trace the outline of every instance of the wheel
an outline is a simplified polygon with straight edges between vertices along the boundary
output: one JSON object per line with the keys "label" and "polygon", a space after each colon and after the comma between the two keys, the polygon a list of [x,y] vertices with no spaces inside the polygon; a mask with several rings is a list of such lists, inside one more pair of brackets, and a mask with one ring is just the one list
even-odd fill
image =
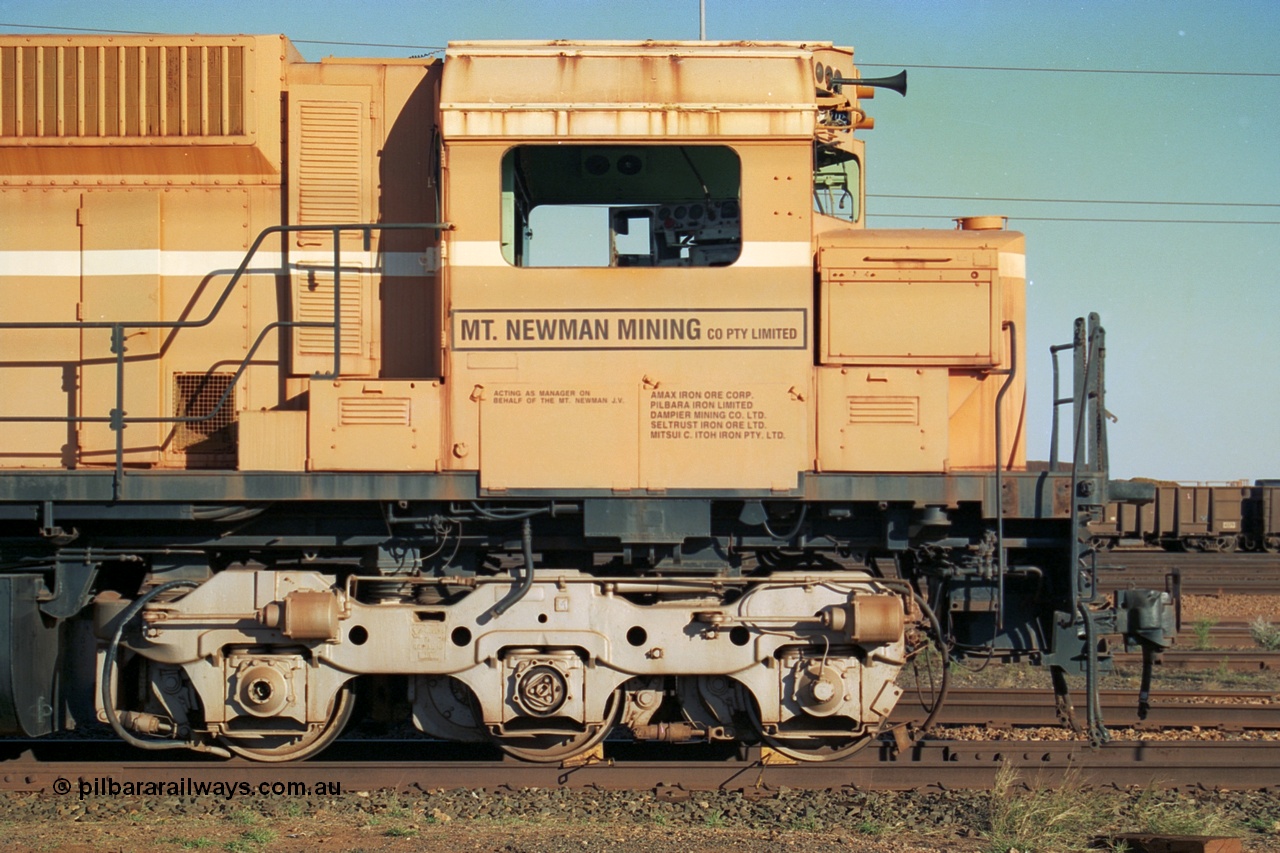
{"label": "wheel", "polygon": [[1238,546],[1238,539],[1233,535],[1227,535],[1217,539],[1217,550],[1223,553],[1231,553],[1236,551]]}
{"label": "wheel", "polygon": [[433,676],[419,680],[417,698],[426,711],[419,723],[424,734],[452,741],[463,742],[487,742],[489,737],[482,722],[480,709],[474,694],[463,682],[448,676]]}
{"label": "wheel", "polygon": [[623,703],[620,691],[616,691],[609,700],[602,723],[588,726],[585,731],[548,734],[534,734],[524,737],[517,735],[492,736],[493,742],[507,754],[520,760],[537,763],[555,763],[565,761],[589,751],[605,739],[616,723],[619,710]]}
{"label": "wheel", "polygon": [[[829,721],[810,717],[799,717],[782,724],[781,730],[775,734],[765,733],[754,701],[749,703],[752,720],[757,734],[763,744],[791,759],[804,762],[823,762],[836,761],[852,755],[876,740],[878,732],[868,731],[857,733],[832,729],[829,733],[814,730],[813,726]],[[793,733],[789,734],[787,729],[792,729]]]}
{"label": "wheel", "polygon": [[271,734],[255,735],[250,731],[222,737],[222,741],[233,753],[252,760],[263,762],[280,762],[301,760],[314,756],[331,744],[341,733],[351,718],[355,705],[353,690],[349,682],[336,693],[328,720],[316,727],[308,727],[307,731],[294,734]]}
{"label": "wheel", "polygon": [[875,740],[875,736],[871,734],[842,739],[799,737],[795,738],[779,737],[761,734],[762,742],[782,754],[797,761],[814,762],[836,761],[851,756]]}
{"label": "wheel", "polygon": [[1273,535],[1269,535],[1263,538],[1263,550],[1269,553],[1274,553],[1280,550],[1280,536]]}

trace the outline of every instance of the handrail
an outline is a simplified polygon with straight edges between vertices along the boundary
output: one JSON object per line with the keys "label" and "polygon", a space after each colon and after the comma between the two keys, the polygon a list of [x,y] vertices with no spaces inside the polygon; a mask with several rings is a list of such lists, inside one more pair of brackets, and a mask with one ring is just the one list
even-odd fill
{"label": "handrail", "polygon": [[[1098,627],[1089,606],[1099,598],[1096,551],[1082,542],[1083,512],[1090,512],[1094,504],[1106,497],[1084,486],[1084,475],[1106,475],[1108,463],[1104,394],[1105,331],[1096,312],[1076,320],[1072,344],[1050,346],[1053,365],[1053,415],[1050,455],[1050,470],[1056,472],[1058,467],[1059,407],[1072,403],[1072,452],[1070,470],[1070,542],[1068,564],[1072,573],[1069,591],[1072,617],[1083,632],[1085,659],[1087,728],[1091,741],[1095,746],[1109,739],[1097,698],[1099,667],[1097,640]],[[1058,352],[1073,350],[1073,394],[1068,397],[1059,397],[1059,377]],[[1055,690],[1061,699],[1065,694],[1065,680],[1055,671]]]}
{"label": "handrail", "polygon": [[[113,500],[120,500],[124,476],[124,430],[130,423],[181,424],[200,423],[217,417],[269,332],[278,328],[331,328],[333,332],[333,367],[331,373],[313,373],[312,379],[331,379],[341,376],[341,293],[342,249],[340,235],[344,232],[360,232],[364,252],[371,251],[372,231],[407,230],[449,230],[453,227],[447,223],[349,223],[345,224],[271,225],[258,234],[225,287],[205,317],[197,320],[153,321],[80,321],[0,322],[0,330],[107,329],[111,332],[110,352],[115,356],[115,405],[107,416],[72,415],[56,416],[14,416],[0,414],[0,423],[106,423],[115,434],[115,475],[113,481]],[[203,415],[189,416],[128,418],[124,406],[125,329],[189,329],[207,326],[218,316],[263,243],[270,235],[328,231],[333,242],[333,263],[329,269],[334,277],[333,321],[275,320],[263,327],[212,410]],[[254,274],[287,275],[294,271],[288,260],[288,248],[282,239],[281,266],[275,269],[255,270]]]}
{"label": "handrail", "polygon": [[1018,371],[1017,354],[1018,339],[1016,321],[1008,320],[1002,325],[1009,330],[1010,348],[1009,368],[990,371],[990,375],[1002,375],[1006,377],[997,394],[995,404],[995,468],[997,556],[998,572],[996,625],[998,630],[1003,630],[1005,609],[1004,602],[1005,578],[1007,571],[1007,560],[1004,545],[1004,514],[1003,418],[1002,409],[1003,399],[1017,376]]}

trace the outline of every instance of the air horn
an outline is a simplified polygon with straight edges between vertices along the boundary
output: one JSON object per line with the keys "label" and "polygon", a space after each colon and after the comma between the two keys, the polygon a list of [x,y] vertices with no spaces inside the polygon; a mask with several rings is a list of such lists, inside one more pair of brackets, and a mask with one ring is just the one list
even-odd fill
{"label": "air horn", "polygon": [[839,91],[839,85],[851,84],[861,87],[884,88],[898,92],[901,96],[905,96],[907,91],[907,72],[904,70],[890,77],[874,78],[856,78],[832,77],[829,82],[834,91]]}

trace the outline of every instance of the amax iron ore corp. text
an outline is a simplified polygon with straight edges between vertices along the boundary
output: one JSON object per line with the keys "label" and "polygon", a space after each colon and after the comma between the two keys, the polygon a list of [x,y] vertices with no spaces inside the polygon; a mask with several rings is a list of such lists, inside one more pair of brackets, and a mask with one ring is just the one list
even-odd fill
{"label": "amax iron ore corp. text", "polygon": [[649,398],[649,438],[672,440],[780,440],[785,438],[784,431],[769,429],[766,412],[757,407],[752,390],[659,390],[652,391]]}

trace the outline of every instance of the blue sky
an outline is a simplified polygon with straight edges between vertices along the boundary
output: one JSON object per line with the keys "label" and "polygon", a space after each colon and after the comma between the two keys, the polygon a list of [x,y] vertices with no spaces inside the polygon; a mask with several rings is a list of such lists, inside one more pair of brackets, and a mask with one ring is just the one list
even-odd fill
{"label": "blue sky", "polygon": [[[806,39],[851,45],[866,77],[910,69],[910,96],[882,92],[870,106],[878,126],[868,134],[869,223],[873,227],[950,227],[952,216],[1000,213],[1028,236],[1029,449],[1032,457],[1046,456],[1050,400],[1048,345],[1068,341],[1073,317],[1097,310],[1108,330],[1108,409],[1119,419],[1110,429],[1113,474],[1204,481],[1280,476],[1280,63],[1280,4],[1267,0],[1060,2],[1056,0],[960,0],[925,2],[706,0],[707,35],[714,39]],[[406,56],[455,40],[492,38],[695,39],[698,35],[698,0],[469,0],[465,2],[260,2],[0,0],[0,32],[32,32],[14,25],[175,32],[287,34],[310,60],[326,55]],[[411,45],[405,48],[306,43],[311,40]],[[1006,199],[1057,199],[1058,204]]]}

